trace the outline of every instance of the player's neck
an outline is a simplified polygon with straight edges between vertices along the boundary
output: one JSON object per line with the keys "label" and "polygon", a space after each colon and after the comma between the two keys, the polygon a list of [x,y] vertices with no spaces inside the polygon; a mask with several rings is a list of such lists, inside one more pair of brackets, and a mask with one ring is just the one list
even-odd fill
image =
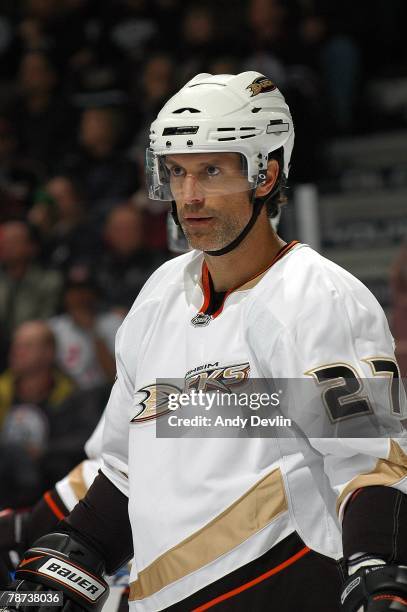
{"label": "player's neck", "polygon": [[256,224],[239,246],[224,255],[215,257],[211,256],[205,254],[205,258],[214,286],[215,291],[227,291],[243,284],[260,273],[268,267],[280,249],[284,246],[285,242],[275,234],[268,222],[265,224]]}

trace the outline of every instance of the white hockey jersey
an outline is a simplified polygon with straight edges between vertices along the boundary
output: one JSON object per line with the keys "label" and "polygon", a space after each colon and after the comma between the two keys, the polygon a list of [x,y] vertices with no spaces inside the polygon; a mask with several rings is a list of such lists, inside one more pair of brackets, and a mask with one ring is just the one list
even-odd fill
{"label": "white hockey jersey", "polygon": [[[196,325],[198,312],[203,313],[209,301],[208,274],[202,253],[194,251],[164,263],[148,281],[120,329],[116,341],[117,376],[106,411],[103,449],[104,473],[129,499],[129,514],[133,531],[134,553],[130,589],[130,609],[139,612],[161,610],[260,556],[295,530],[308,547],[335,559],[341,556],[340,513],[348,497],[357,487],[375,484],[393,486],[407,493],[407,443],[404,438],[311,438],[212,437],[156,438],[155,384],[158,378],[208,377],[215,364],[218,378],[249,374],[250,378],[289,379],[310,378],[321,397],[320,410],[329,425],[331,416],[323,391],[340,382],[344,371],[356,381],[356,389],[346,398],[351,407],[338,403],[335,408],[346,410],[349,424],[356,421],[369,404],[370,387],[361,381],[373,376],[386,377],[390,386],[395,374],[393,343],[384,313],[371,293],[355,278],[308,247],[297,243],[288,245],[268,270],[231,293],[212,318],[200,317],[201,325]],[[397,407],[391,405],[391,393],[384,400],[397,429],[405,408],[400,393]]]}

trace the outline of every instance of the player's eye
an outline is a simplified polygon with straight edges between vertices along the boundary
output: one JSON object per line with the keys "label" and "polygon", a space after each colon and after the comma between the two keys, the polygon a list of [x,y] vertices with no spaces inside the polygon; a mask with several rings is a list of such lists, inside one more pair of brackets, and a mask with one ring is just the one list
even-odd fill
{"label": "player's eye", "polygon": [[218,167],[214,166],[208,166],[206,169],[208,176],[216,176],[220,174],[220,170]]}
{"label": "player's eye", "polygon": [[171,175],[175,177],[181,177],[185,175],[185,172],[183,168],[179,166],[173,166],[169,169],[171,174]]}

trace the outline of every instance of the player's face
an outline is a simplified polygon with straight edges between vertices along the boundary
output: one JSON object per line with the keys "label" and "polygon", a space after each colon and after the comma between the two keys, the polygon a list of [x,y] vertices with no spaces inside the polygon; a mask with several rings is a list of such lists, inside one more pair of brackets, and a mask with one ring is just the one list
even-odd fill
{"label": "player's face", "polygon": [[170,175],[171,190],[176,201],[178,217],[186,237],[191,247],[204,251],[219,250],[234,240],[245,227],[251,216],[250,194],[248,181],[242,174],[241,157],[238,153],[196,154],[175,154],[166,157],[165,163]]}

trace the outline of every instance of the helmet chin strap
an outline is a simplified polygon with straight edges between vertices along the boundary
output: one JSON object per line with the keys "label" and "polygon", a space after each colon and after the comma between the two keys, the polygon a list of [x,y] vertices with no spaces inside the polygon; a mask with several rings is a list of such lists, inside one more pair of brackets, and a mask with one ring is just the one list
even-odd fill
{"label": "helmet chin strap", "polygon": [[[223,248],[211,251],[202,251],[211,256],[221,256],[235,249],[243,240],[249,232],[255,223],[262,208],[264,201],[260,198],[253,196],[252,201],[253,211],[250,219],[239,235]],[[174,221],[178,227],[181,227],[178,217],[175,200],[170,204],[172,205],[171,214]],[[254,190],[252,194],[256,194]]]}
{"label": "helmet chin strap", "polygon": [[[261,209],[263,205],[263,200],[254,196],[252,198],[252,206],[253,208],[251,217],[246,225],[237,237],[224,247],[220,249],[211,251],[205,251],[203,252],[211,256],[221,256],[233,250],[242,242],[254,225],[260,213]],[[253,190],[253,195],[255,192]]]}
{"label": "helmet chin strap", "polygon": [[[254,225],[260,213],[262,207],[264,203],[263,198],[255,198],[255,190],[253,190],[252,203],[253,209],[251,217],[246,225],[237,237],[224,247],[220,249],[211,251],[202,251],[211,256],[221,256],[233,250],[242,242]],[[174,221],[178,227],[181,227],[178,217],[175,201],[171,201],[171,214]]]}
{"label": "helmet chin strap", "polygon": [[[203,251],[206,254],[213,256],[221,256],[233,250],[242,242],[254,225],[265,202],[265,197],[256,197],[256,190],[253,189],[251,200],[253,209],[252,214],[248,222],[239,235],[223,248],[217,250]],[[172,207],[171,212],[174,222],[180,227],[175,201],[172,201]],[[268,194],[267,198],[274,194],[278,187],[279,180],[276,183],[270,195]],[[261,173],[258,177],[264,180],[266,176]]]}

